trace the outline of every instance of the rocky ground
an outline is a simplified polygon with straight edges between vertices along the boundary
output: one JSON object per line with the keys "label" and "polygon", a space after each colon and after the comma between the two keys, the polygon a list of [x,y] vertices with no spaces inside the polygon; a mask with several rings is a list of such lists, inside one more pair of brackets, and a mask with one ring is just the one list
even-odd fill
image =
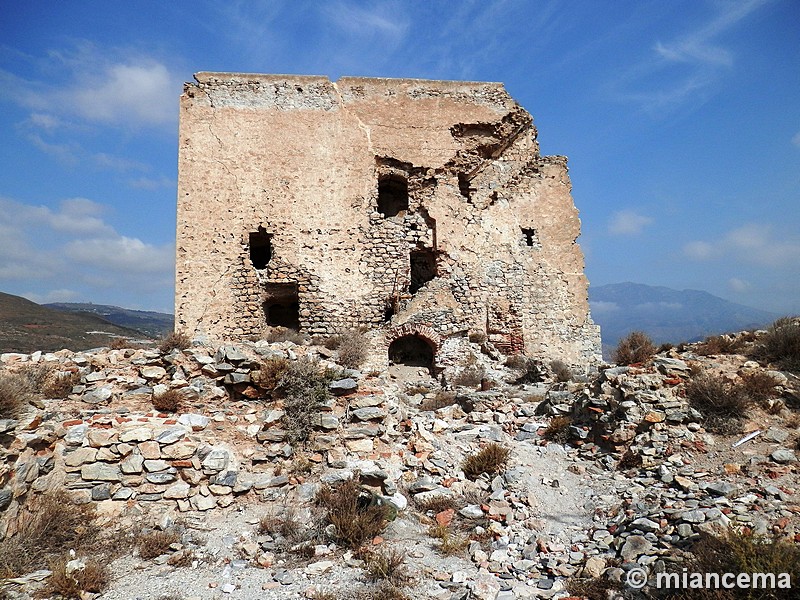
{"label": "rocky ground", "polygon": [[[0,513],[4,545],[24,530],[28,509],[42,495],[65,489],[73,501],[96,507],[97,525],[117,539],[108,590],[83,596],[119,600],[144,599],[393,597],[367,576],[376,555],[401,554],[407,575],[400,592],[409,598],[467,599],[562,598],[576,592],[570,581],[598,578],[625,593],[625,573],[636,567],[657,573],[679,562],[699,534],[734,526],[800,543],[797,446],[800,423],[800,382],[795,375],[752,360],[753,335],[736,353],[704,356],[695,345],[665,350],[640,365],[603,368],[587,376],[524,363],[511,368],[489,347],[473,344],[474,356],[439,381],[420,368],[394,367],[386,372],[367,373],[339,368],[336,352],[321,346],[283,342],[239,343],[218,348],[199,346],[165,352],[150,348],[0,355],[0,376],[44,365],[75,383],[64,398],[36,398],[16,418],[0,420]],[[705,372],[737,382],[750,373],[768,374],[775,384],[725,435],[685,399],[686,384]],[[268,389],[262,365],[297,361],[309,356],[329,370],[329,395],[312,410],[309,439],[298,442],[285,417],[287,401]],[[386,508],[387,526],[361,550],[345,545],[315,499],[320,489],[357,477],[365,500]],[[493,442],[510,451],[502,469],[471,479],[465,475],[465,460]],[[5,580],[0,597],[29,598],[47,580],[49,563],[37,571]],[[153,559],[141,557],[140,540],[151,531],[174,532],[173,544]],[[181,405],[176,413],[154,410],[152,398],[178,389]],[[74,560],[89,559],[77,547]]]}

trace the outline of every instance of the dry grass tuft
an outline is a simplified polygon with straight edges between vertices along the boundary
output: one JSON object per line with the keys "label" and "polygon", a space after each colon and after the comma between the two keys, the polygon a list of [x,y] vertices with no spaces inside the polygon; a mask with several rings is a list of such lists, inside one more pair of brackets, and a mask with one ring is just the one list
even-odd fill
{"label": "dry grass tuft", "polygon": [[287,439],[293,444],[306,440],[311,432],[313,421],[321,404],[329,398],[330,394],[328,389],[329,379],[328,373],[323,373],[318,362],[308,358],[302,358],[296,361],[291,362],[280,378],[277,389],[285,397],[282,423],[287,433]]}
{"label": "dry grass tuft", "polygon": [[26,387],[26,382],[23,377],[18,374],[3,373],[0,377],[0,418],[5,419],[13,419],[18,417],[28,405],[30,401],[35,398],[34,392]]}
{"label": "dry grass tuft", "polygon": [[767,332],[762,338],[755,352],[758,357],[771,362],[789,371],[800,372],[800,317],[784,317],[777,320],[768,328]]}
{"label": "dry grass tuft", "polygon": [[469,543],[468,539],[455,533],[451,527],[443,525],[435,524],[429,530],[429,535],[434,538],[441,541],[437,548],[442,555],[450,556],[463,554]]}
{"label": "dry grass tuft", "polygon": [[745,347],[745,338],[728,335],[719,335],[705,338],[704,341],[698,344],[695,349],[696,354],[703,356],[737,354]]}
{"label": "dry grass tuft", "polygon": [[467,457],[461,465],[466,477],[470,479],[476,479],[483,474],[493,475],[499,472],[505,467],[510,451],[510,450],[496,443],[490,443],[476,453]]}
{"label": "dry grass tuft", "polygon": [[458,386],[474,388],[480,385],[481,381],[485,376],[485,370],[481,367],[473,365],[464,368],[452,379],[452,384]]}
{"label": "dry grass tuft", "polygon": [[123,337],[116,337],[111,340],[109,344],[109,348],[113,350],[118,350],[125,349],[130,347],[130,339]]}
{"label": "dry grass tuft", "polygon": [[775,397],[777,394],[776,389],[778,382],[774,377],[763,371],[755,371],[757,372],[748,373],[741,376],[742,386],[746,394],[754,401],[760,403]]}
{"label": "dry grass tuft", "polygon": [[45,384],[42,390],[44,397],[52,399],[65,399],[71,392],[73,387],[79,384],[81,377],[79,372],[75,371],[63,371],[65,372],[54,371],[51,376]]}
{"label": "dry grass tuft", "polygon": [[432,398],[427,398],[419,405],[419,410],[424,411],[433,411],[450,406],[456,403],[456,393],[441,390]]}
{"label": "dry grass tuft", "polygon": [[392,549],[374,552],[369,554],[365,562],[366,570],[368,578],[373,581],[384,581],[396,587],[403,587],[411,578],[405,560],[405,554],[396,550]]}
{"label": "dry grass tuft", "polygon": [[161,412],[175,413],[179,411],[183,400],[183,395],[178,389],[171,389],[159,395],[154,395],[152,398],[152,404],[155,409]]}
{"label": "dry grass tuft", "polygon": [[440,496],[434,496],[424,500],[414,500],[415,504],[420,511],[424,513],[428,512],[432,512],[436,514],[449,509],[458,509],[458,501],[452,496],[438,495]]}
{"label": "dry grass tuft", "polygon": [[282,517],[274,514],[269,514],[263,517],[259,523],[259,533],[263,535],[269,535],[273,537],[281,536],[282,540],[280,546],[284,549],[295,545],[306,540],[303,527],[294,508],[289,508]]}
{"label": "dry grass tuft", "polygon": [[191,345],[191,337],[185,333],[181,332],[171,332],[160,340],[158,346],[159,351],[165,354],[177,349],[182,351],[188,349]]}
{"label": "dry grass tuft", "polygon": [[349,330],[337,335],[329,337],[325,342],[325,346],[330,349],[334,349],[338,350],[337,357],[337,362],[341,365],[347,368],[356,369],[360,367],[367,358],[367,339],[363,330],[358,329],[356,330]]}
{"label": "dry grass tuft", "polygon": [[86,597],[85,592],[96,594],[103,592],[107,588],[111,578],[109,568],[105,565],[93,560],[86,561],[84,568],[67,573],[67,562],[64,558],[50,564],[51,575],[41,590],[43,596],[57,596],[64,599],[75,600],[81,600]]}
{"label": "dry grass tuft", "polygon": [[20,529],[14,536],[5,539],[0,546],[0,577],[16,577],[35,570],[43,568],[56,557],[60,556],[66,549],[74,549],[80,552],[98,552],[102,550],[98,543],[100,529],[94,524],[94,508],[89,505],[75,505],[64,492],[40,496],[30,501],[29,508],[30,512],[26,514]]}
{"label": "dry grass tuft", "polygon": [[732,434],[741,431],[741,421],[746,415],[746,410],[752,403],[742,385],[730,382],[720,376],[705,374],[693,378],[686,384],[685,393],[691,405],[702,413],[705,419],[704,426],[710,431],[723,434]]}
{"label": "dry grass tuft", "polygon": [[629,365],[639,363],[643,363],[650,359],[655,353],[657,349],[652,340],[648,335],[640,331],[635,331],[620,340],[617,347],[612,354],[612,358],[617,365]]}
{"label": "dry grass tuft", "polygon": [[321,488],[316,497],[317,503],[327,510],[327,519],[336,527],[336,538],[343,544],[354,549],[360,548],[365,542],[371,540],[382,532],[390,515],[389,507],[376,503],[376,498],[372,494],[363,492],[355,478],[342,483],[336,488],[325,486]]}
{"label": "dry grass tuft", "polygon": [[273,358],[267,360],[262,363],[259,370],[251,373],[251,378],[253,382],[261,388],[271,393],[279,386],[281,379],[290,366],[290,362],[284,358]]}
{"label": "dry grass tuft", "polygon": [[562,444],[566,444],[570,438],[570,431],[569,429],[572,424],[572,419],[568,416],[554,416],[541,435],[542,438],[549,441]]}
{"label": "dry grass tuft", "polygon": [[553,373],[554,377],[557,382],[570,382],[573,378],[573,374],[569,366],[561,360],[555,360],[550,363],[550,368]]}
{"label": "dry grass tuft", "polygon": [[180,535],[174,530],[157,531],[154,530],[147,533],[140,534],[137,541],[137,547],[141,558],[147,560],[169,553],[173,544],[179,543],[180,539]]}
{"label": "dry grass tuft", "polygon": [[273,343],[285,342],[287,341],[297,345],[303,345],[306,341],[306,336],[298,331],[293,329],[282,327],[274,327],[265,337],[266,341]]}

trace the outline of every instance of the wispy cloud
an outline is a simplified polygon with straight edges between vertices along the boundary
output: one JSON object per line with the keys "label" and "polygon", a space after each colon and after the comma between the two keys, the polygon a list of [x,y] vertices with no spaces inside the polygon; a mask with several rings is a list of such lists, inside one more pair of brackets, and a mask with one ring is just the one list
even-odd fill
{"label": "wispy cloud", "polygon": [[653,218],[639,214],[631,210],[623,210],[615,213],[610,220],[608,226],[608,231],[613,235],[635,235],[640,233],[649,225],[653,222]]}
{"label": "wispy cloud", "polygon": [[350,2],[342,1],[324,4],[323,12],[330,22],[349,34],[360,37],[381,37],[392,43],[400,41],[408,30],[409,22],[402,10],[402,5],[395,3],[378,3],[368,7]]}
{"label": "wispy cloud", "polygon": [[800,252],[800,238],[797,234],[783,235],[776,233],[770,225],[750,223],[730,231],[719,239],[709,241],[705,240],[692,241],[684,245],[683,250],[685,256],[696,261],[726,260],[769,267],[784,267],[796,265]]}
{"label": "wispy cloud", "polygon": [[733,277],[728,280],[728,286],[731,291],[738,293],[742,293],[747,291],[753,286],[747,281],[743,280],[739,278]]}
{"label": "wispy cloud", "polygon": [[148,177],[141,177],[127,181],[132,188],[153,191],[166,188],[166,189],[173,188],[177,185],[174,179],[162,176],[154,178]]}
{"label": "wispy cloud", "polygon": [[792,142],[795,146],[800,147],[800,131],[798,131],[792,138]]}
{"label": "wispy cloud", "polygon": [[644,112],[661,114],[690,102],[702,102],[725,73],[730,73],[735,66],[735,55],[720,39],[769,0],[745,0],[717,4],[718,12],[705,23],[670,40],[654,42],[650,53],[641,61],[622,71],[608,86],[609,95],[616,100],[635,104]]}

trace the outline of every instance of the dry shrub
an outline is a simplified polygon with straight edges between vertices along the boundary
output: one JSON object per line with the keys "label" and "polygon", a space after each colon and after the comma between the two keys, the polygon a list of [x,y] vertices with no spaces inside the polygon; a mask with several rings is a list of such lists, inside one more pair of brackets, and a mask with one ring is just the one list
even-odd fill
{"label": "dry shrub", "polygon": [[704,416],[706,429],[717,433],[730,434],[740,431],[741,421],[746,415],[747,408],[751,405],[751,401],[742,385],[730,382],[720,376],[706,374],[702,374],[688,381],[685,391],[686,396],[692,406],[701,412]]}
{"label": "dry shrub", "polygon": [[168,565],[178,568],[190,567],[195,559],[194,551],[190,549],[182,549],[170,555],[167,561]]}
{"label": "dry shrub", "polygon": [[72,388],[80,383],[81,376],[79,372],[75,371],[65,371],[63,372],[55,371],[45,384],[42,393],[46,398],[55,399],[64,399],[72,392]]}
{"label": "dry shrub", "polygon": [[385,581],[396,587],[400,587],[406,584],[410,579],[410,574],[405,563],[405,554],[396,550],[392,549],[370,553],[366,560],[366,570],[368,578],[373,581]]}
{"label": "dry shrub", "polygon": [[792,589],[769,588],[737,589],[688,589],[681,592],[677,597],[686,600],[745,600],[767,598],[777,600],[797,600],[796,582],[800,580],[800,546],[794,543],[756,536],[749,533],[729,530],[724,535],[716,536],[701,532],[699,539],[691,548],[692,558],[686,566],[690,573],[753,573],[774,574],[776,578],[782,573],[790,574]]}
{"label": "dry shrub", "polygon": [[541,382],[544,379],[542,365],[535,359],[521,355],[512,355],[506,359],[506,366],[519,372],[519,375],[514,383],[520,384]]}
{"label": "dry shrub", "polygon": [[462,469],[468,479],[477,479],[480,475],[485,474],[493,475],[501,471],[504,467],[510,454],[510,450],[496,443],[490,443],[476,453],[467,457],[462,464]]}
{"label": "dry shrub", "polygon": [[30,501],[29,512],[25,517],[20,529],[14,536],[5,539],[0,546],[0,577],[17,577],[29,572],[46,567],[54,558],[59,556],[68,549],[74,549],[80,553],[101,551],[98,542],[99,529],[94,523],[94,507],[87,505],[75,505],[63,491],[41,496]]}
{"label": "dry shrub", "polygon": [[449,509],[454,509],[458,508],[458,503],[453,496],[438,495],[422,500],[413,500],[418,509],[423,513],[432,512],[436,514]]}
{"label": "dry shrub", "polygon": [[161,412],[166,412],[173,413],[179,411],[183,400],[183,395],[178,389],[171,389],[161,394],[152,396],[152,404],[155,409]]}
{"label": "dry shrub", "polygon": [[296,361],[291,362],[281,377],[277,388],[285,398],[282,423],[287,433],[287,439],[293,444],[306,440],[310,433],[314,419],[319,410],[319,406],[329,398],[330,394],[328,388],[330,379],[328,373],[323,373],[318,362],[309,358],[305,357]]}
{"label": "dry shrub", "polygon": [[35,398],[33,391],[27,388],[25,379],[18,374],[4,373],[0,376],[0,418],[5,419],[13,419],[18,417],[23,411],[31,400]]}
{"label": "dry shrub", "polygon": [[327,512],[327,518],[335,527],[337,540],[350,548],[358,549],[366,542],[371,540],[382,532],[390,515],[390,510],[386,505],[378,504],[374,495],[361,490],[358,482],[354,478],[342,483],[336,488],[325,486],[321,488],[317,495],[316,500]]}
{"label": "dry shrub", "polygon": [[776,389],[778,382],[774,377],[763,371],[756,371],[751,373],[747,373],[741,376],[742,386],[745,392],[755,402],[763,402],[776,396]]}
{"label": "dry shrub", "polygon": [[468,539],[457,534],[451,527],[445,525],[437,524],[430,527],[429,532],[430,536],[441,541],[437,548],[443,555],[449,556],[462,554],[470,542]]}
{"label": "dry shrub", "polygon": [[85,596],[84,592],[89,592],[95,594],[102,592],[107,588],[111,578],[109,569],[105,564],[92,560],[86,562],[84,568],[67,573],[67,562],[64,558],[50,564],[51,575],[41,590],[41,594],[45,596],[57,596],[61,598],[72,600],[82,600]]}
{"label": "dry shrub", "polygon": [[564,444],[568,442],[570,438],[570,427],[572,424],[572,419],[568,416],[554,416],[542,433],[541,437],[549,441],[557,443]]}
{"label": "dry shrub", "polygon": [[569,366],[561,360],[555,360],[550,363],[550,367],[556,381],[559,382],[568,382],[572,380],[573,374]]}
{"label": "dry shrub", "polygon": [[651,339],[646,333],[639,331],[635,331],[620,340],[617,347],[612,354],[612,358],[617,365],[628,365],[645,362],[651,358],[656,352],[656,347]]}
{"label": "dry shrub", "polygon": [[473,331],[469,333],[468,338],[469,342],[481,345],[487,341],[487,336],[485,332],[477,331]]}
{"label": "dry shrub", "polygon": [[179,543],[180,539],[180,535],[175,530],[169,530],[159,531],[156,530],[140,534],[137,540],[137,547],[141,558],[147,560],[169,553],[173,544]]}
{"label": "dry shrub", "polygon": [[159,341],[158,348],[162,353],[166,354],[175,350],[180,350],[182,351],[188,349],[191,345],[191,337],[185,333],[181,332],[171,332]]}
{"label": "dry shrub", "polygon": [[259,533],[263,535],[269,535],[273,537],[280,536],[282,539],[281,547],[286,548],[297,544],[305,540],[304,529],[294,508],[289,508],[281,517],[274,514],[269,514],[263,517],[259,523]]}
{"label": "dry shrub", "polygon": [[434,411],[452,405],[456,403],[456,393],[441,390],[432,398],[425,399],[420,405],[419,410],[424,411]]}
{"label": "dry shrub", "polygon": [[263,389],[272,392],[279,386],[281,379],[288,369],[290,364],[288,360],[284,358],[272,358],[263,362],[258,371],[251,372],[251,378],[253,382]]}
{"label": "dry shrub", "polygon": [[111,340],[109,344],[109,348],[113,350],[118,350],[125,349],[130,347],[130,339],[123,337],[116,337]]}
{"label": "dry shrub", "polygon": [[705,356],[729,354],[737,354],[743,349],[745,341],[744,337],[739,337],[728,335],[719,335],[705,338],[703,342],[699,343],[695,348],[695,352],[700,355]]}
{"label": "dry shrub", "polygon": [[767,332],[761,339],[756,351],[758,357],[773,363],[784,369],[795,372],[800,372],[800,317],[784,317],[777,320],[768,328]]}
{"label": "dry shrub", "polygon": [[589,600],[607,600],[611,598],[622,600],[628,598],[618,593],[621,589],[621,583],[611,581],[605,578],[576,578],[574,577],[567,580],[566,585],[566,589],[572,596],[580,598],[585,598]]}
{"label": "dry shrub", "polygon": [[306,341],[306,336],[298,331],[297,330],[283,327],[273,327],[265,337],[266,341],[272,343],[286,342],[287,341],[297,345],[303,345]]}
{"label": "dry shrub", "polygon": [[337,362],[341,365],[348,368],[355,369],[359,368],[367,358],[367,339],[364,332],[360,330],[350,330],[339,335],[338,352],[338,357]]}
{"label": "dry shrub", "polygon": [[473,365],[463,368],[452,380],[453,385],[465,387],[471,387],[473,388],[479,385],[485,376],[485,370],[481,367]]}

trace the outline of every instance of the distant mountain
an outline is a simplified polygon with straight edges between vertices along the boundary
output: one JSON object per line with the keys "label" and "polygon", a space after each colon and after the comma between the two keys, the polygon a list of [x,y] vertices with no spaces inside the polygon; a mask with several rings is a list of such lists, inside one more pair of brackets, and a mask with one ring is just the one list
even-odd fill
{"label": "distant mountain", "polygon": [[141,332],[114,324],[96,315],[83,313],[65,313],[39,305],[24,298],[0,292],[0,352],[15,352],[54,351],[66,348],[73,350],[81,350],[108,345],[110,340],[116,337],[123,337],[135,339],[144,337]]}
{"label": "distant mountain", "polygon": [[142,311],[127,309],[115,306],[89,303],[51,303],[42,306],[60,311],[75,313],[88,313],[96,315],[110,322],[120,326],[138,330],[152,337],[159,337],[172,331],[174,322],[174,315],[151,311]]}
{"label": "distant mountain", "polygon": [[665,287],[644,285],[629,282],[594,287],[590,286],[589,295],[593,320],[601,326],[601,334],[604,347],[615,347],[620,338],[635,330],[644,331],[658,344],[668,342],[697,341],[711,335],[766,326],[781,315],[730,302],[703,291],[693,290],[675,290]]}

